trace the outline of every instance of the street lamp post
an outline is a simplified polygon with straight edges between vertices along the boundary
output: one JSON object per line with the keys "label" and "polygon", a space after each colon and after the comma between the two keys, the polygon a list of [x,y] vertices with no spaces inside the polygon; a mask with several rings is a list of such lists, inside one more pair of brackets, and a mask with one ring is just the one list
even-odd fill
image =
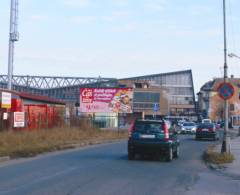
{"label": "street lamp post", "polygon": [[[228,108],[229,106],[228,101],[226,98],[224,101],[224,129],[223,140],[222,144],[221,153],[230,153],[230,137],[228,135]],[[223,0],[223,18],[224,36],[224,83],[227,83],[228,81],[228,74],[227,57],[227,46],[226,29],[226,7],[225,0]]]}
{"label": "street lamp post", "polygon": [[233,57],[240,59],[240,56],[237,55],[233,53],[229,53],[228,56],[232,58]]}

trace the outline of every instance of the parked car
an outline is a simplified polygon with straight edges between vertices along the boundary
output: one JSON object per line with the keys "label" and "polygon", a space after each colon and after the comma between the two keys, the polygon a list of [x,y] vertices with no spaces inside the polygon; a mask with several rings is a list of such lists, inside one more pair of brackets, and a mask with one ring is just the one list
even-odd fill
{"label": "parked car", "polygon": [[186,122],[182,124],[181,129],[181,133],[185,134],[186,133],[191,134],[195,134],[196,132],[197,127],[196,123],[192,122]]}
{"label": "parked car", "polygon": [[132,127],[129,133],[128,148],[128,157],[129,161],[134,159],[136,154],[143,155],[152,155],[160,157],[163,156],[169,161],[172,161],[173,157],[178,158],[180,149],[179,147],[180,143],[175,132],[169,130],[167,123],[163,120],[136,120],[132,126]]}
{"label": "parked car", "polygon": [[182,124],[186,122],[185,120],[179,120],[178,122],[178,126],[182,126]]}
{"label": "parked car", "polygon": [[219,138],[219,133],[216,129],[215,125],[212,123],[202,123],[198,125],[196,132],[196,140],[201,139],[209,139],[218,140]]}

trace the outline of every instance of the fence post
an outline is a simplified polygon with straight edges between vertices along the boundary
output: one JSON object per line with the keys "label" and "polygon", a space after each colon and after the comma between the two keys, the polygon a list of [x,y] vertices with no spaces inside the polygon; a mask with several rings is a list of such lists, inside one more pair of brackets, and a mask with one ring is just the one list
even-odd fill
{"label": "fence post", "polygon": [[39,112],[38,117],[38,129],[42,128],[41,127],[41,114]]}
{"label": "fence post", "polygon": [[120,123],[119,118],[120,120],[120,115],[118,111],[117,116],[117,126],[118,136],[120,132],[119,133],[120,129]]}

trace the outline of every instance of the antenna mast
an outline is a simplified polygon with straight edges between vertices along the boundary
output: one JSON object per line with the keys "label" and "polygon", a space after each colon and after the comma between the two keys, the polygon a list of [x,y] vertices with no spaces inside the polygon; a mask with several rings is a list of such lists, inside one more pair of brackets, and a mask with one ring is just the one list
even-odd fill
{"label": "antenna mast", "polygon": [[12,83],[13,71],[14,53],[14,43],[19,40],[18,25],[18,0],[11,0],[10,17],[10,25],[9,42],[9,46],[8,63],[8,89],[11,90],[12,88]]}

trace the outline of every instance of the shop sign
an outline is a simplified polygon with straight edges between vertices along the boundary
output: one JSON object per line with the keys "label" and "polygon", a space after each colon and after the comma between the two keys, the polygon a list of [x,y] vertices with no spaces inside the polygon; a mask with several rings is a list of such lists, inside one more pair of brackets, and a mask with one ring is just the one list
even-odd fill
{"label": "shop sign", "polygon": [[11,108],[11,93],[6,92],[2,92],[1,101],[1,108]]}

